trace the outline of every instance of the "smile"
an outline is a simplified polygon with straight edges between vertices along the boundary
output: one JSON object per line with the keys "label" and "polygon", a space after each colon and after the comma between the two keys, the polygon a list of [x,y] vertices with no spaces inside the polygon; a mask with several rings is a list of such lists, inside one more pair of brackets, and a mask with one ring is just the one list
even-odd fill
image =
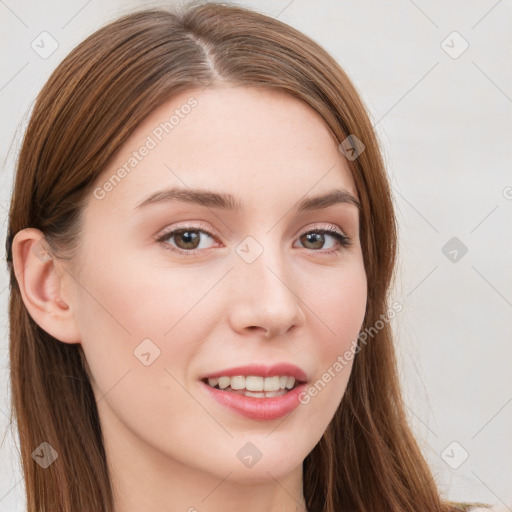
{"label": "smile", "polygon": [[250,397],[259,398],[271,398],[283,395],[300,383],[294,377],[286,375],[269,377],[253,376],[224,376],[213,378],[203,379],[203,381],[213,388]]}

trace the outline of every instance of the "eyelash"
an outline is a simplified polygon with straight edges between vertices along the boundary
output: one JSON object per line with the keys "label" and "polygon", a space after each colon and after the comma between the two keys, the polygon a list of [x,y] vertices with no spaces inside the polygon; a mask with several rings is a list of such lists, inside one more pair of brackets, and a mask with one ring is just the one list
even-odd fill
{"label": "eyelash", "polygon": [[[174,247],[164,241],[179,233],[187,231],[200,232],[205,234],[212,239],[215,240],[215,236],[202,226],[198,225],[199,226],[184,226],[171,229],[156,237],[156,241],[162,243],[165,249],[169,250],[175,253],[181,254],[188,257],[192,257],[205,250],[203,249],[185,250]],[[302,233],[299,238],[304,235],[312,233],[319,234],[328,234],[337,240],[338,244],[336,248],[327,251],[315,250],[310,250],[314,253],[319,253],[319,255],[329,255],[341,252],[347,248],[352,244],[351,239],[347,236],[343,234],[333,226],[318,228],[315,227]]]}

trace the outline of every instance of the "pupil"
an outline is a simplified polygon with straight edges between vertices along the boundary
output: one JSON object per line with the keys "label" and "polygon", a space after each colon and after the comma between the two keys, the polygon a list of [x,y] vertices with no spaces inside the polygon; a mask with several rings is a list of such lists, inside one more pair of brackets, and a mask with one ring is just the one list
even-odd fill
{"label": "pupil", "polygon": [[[190,231],[185,231],[180,234],[180,238],[185,241],[185,245],[188,246],[192,244],[193,248],[197,247],[197,243],[194,243],[198,241],[199,237],[196,232]],[[191,247],[186,247],[189,248]]]}
{"label": "pupil", "polygon": [[313,243],[314,246],[315,244],[315,248],[321,248],[323,245],[323,235],[320,233],[309,233],[305,235],[308,242],[309,243]]}

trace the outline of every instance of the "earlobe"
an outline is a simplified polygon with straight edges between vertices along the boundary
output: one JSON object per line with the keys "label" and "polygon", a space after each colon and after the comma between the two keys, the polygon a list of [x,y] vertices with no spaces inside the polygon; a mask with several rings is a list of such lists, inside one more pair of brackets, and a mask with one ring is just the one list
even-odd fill
{"label": "earlobe", "polygon": [[69,300],[62,296],[62,276],[58,268],[58,261],[52,258],[50,250],[44,239],[44,235],[40,230],[33,228],[26,228],[18,232],[14,237],[12,246],[13,264],[15,274],[25,307],[32,318],[42,329],[55,338],[66,343],[80,343],[80,334],[72,308],[68,305]]}

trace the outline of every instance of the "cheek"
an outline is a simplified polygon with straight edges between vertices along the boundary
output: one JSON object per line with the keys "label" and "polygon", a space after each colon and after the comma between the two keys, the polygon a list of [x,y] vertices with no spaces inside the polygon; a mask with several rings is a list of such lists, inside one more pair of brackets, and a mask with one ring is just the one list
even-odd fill
{"label": "cheek", "polygon": [[313,401],[319,412],[318,420],[322,424],[320,429],[326,427],[326,418],[331,418],[343,397],[351,372],[356,351],[357,341],[365,316],[367,297],[367,283],[362,259],[352,265],[319,275],[315,281],[317,293],[307,293],[305,300],[310,309],[311,329],[311,338],[314,342],[312,349],[316,362],[317,372],[304,398],[304,405]]}
{"label": "cheek", "polygon": [[162,437],[163,431],[171,429],[176,438],[185,439],[191,435],[204,436],[199,427],[208,420],[199,421],[192,425],[186,421],[176,421],[177,410],[180,418],[203,418],[204,412],[184,388],[191,363],[207,333],[201,333],[201,319],[205,316],[208,305],[201,301],[212,285],[204,280],[191,281],[193,272],[185,273],[173,270],[131,268],[129,260],[105,263],[104,267],[86,274],[87,291],[81,294],[77,309],[84,351],[91,373],[91,382],[97,398],[101,420],[115,426],[119,421],[126,426],[130,426],[137,435],[153,441]]}
{"label": "cheek", "polygon": [[102,265],[95,268],[88,268],[83,274],[83,286],[76,305],[76,314],[82,336],[82,343],[92,374],[101,394],[108,392],[127,372],[131,372],[130,381],[142,370],[141,381],[148,380],[134,391],[155,384],[154,379],[165,381],[167,387],[175,381],[162,369],[167,368],[181,381],[202,337],[196,335],[200,325],[197,315],[204,315],[206,305],[201,302],[212,285],[207,279],[194,278],[200,273],[153,266],[145,268],[131,258],[116,258],[105,252],[102,259]]}
{"label": "cheek", "polygon": [[334,269],[330,272],[318,275],[315,280],[315,293],[309,292],[307,295],[312,315],[317,317],[324,326],[317,331],[323,333],[323,342],[319,348],[323,353],[331,355],[335,352],[343,351],[356,340],[361,328],[366,310],[367,294],[367,281],[362,261],[356,264],[340,269]]}

